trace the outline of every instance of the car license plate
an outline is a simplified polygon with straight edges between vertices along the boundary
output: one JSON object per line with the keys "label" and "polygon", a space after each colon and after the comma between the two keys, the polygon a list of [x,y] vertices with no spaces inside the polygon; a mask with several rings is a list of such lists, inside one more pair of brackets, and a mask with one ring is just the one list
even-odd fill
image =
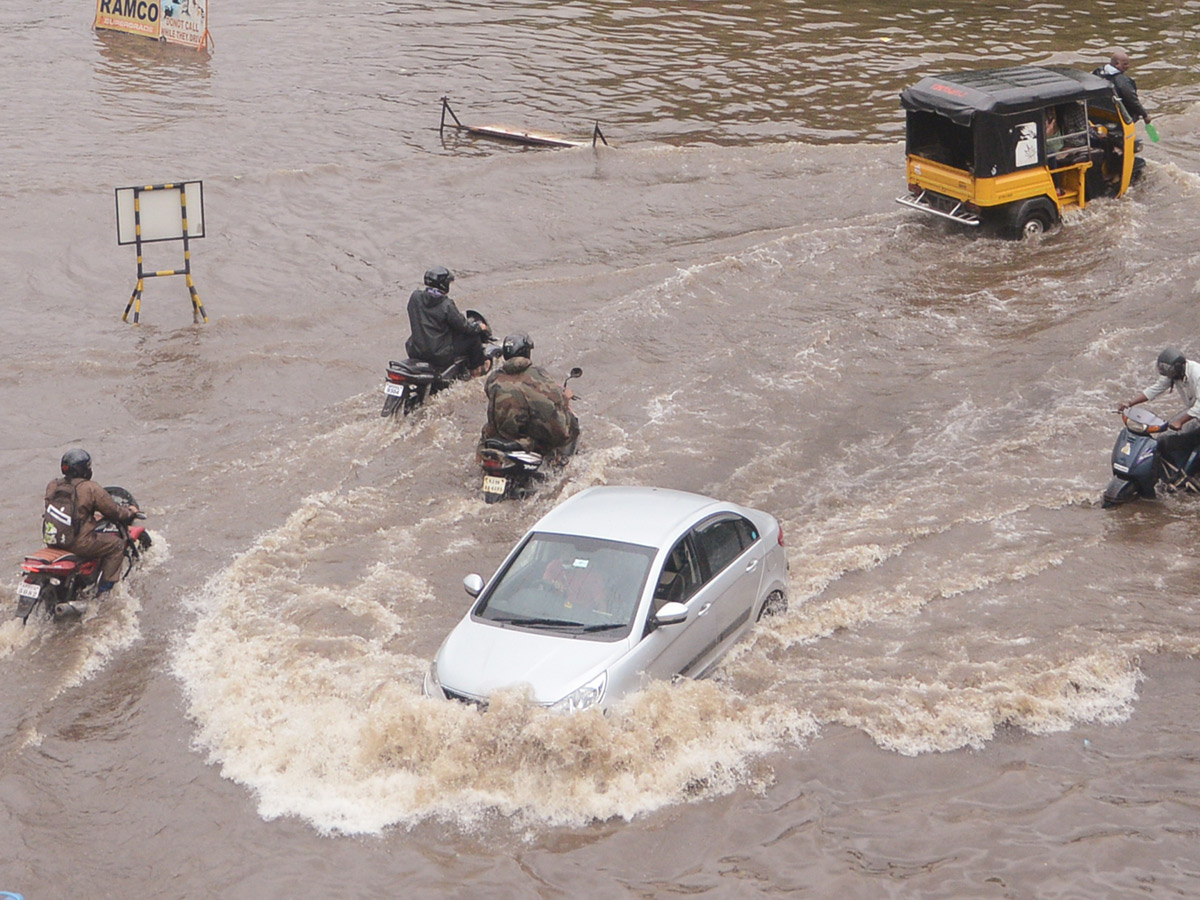
{"label": "car license plate", "polygon": [[38,599],[41,587],[38,583],[22,582],[18,587],[18,595],[24,597],[31,599]]}
{"label": "car license plate", "polygon": [[484,493],[493,494],[502,494],[506,491],[507,481],[505,478],[501,477],[486,475],[483,480],[483,489]]}
{"label": "car license plate", "polygon": [[404,385],[395,384],[390,382],[385,385],[385,394],[392,396],[402,396],[404,389]]}

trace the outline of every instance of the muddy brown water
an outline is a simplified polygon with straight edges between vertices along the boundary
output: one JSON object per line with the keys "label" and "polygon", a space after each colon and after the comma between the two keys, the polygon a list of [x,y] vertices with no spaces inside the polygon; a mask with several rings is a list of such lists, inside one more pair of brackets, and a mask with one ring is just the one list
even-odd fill
{"label": "muddy brown water", "polygon": [[[129,487],[149,513],[155,551],[105,608],[67,626],[0,624],[0,889],[41,897],[538,897],[769,896],[975,898],[1189,896],[1198,892],[1197,501],[1181,497],[1110,512],[1099,508],[1120,399],[1143,386],[1164,343],[1200,353],[1196,329],[1200,7],[1190,2],[987,5],[736,3],[310,3],[217,6],[212,57],[89,29],[89,9],[10,7],[0,11],[2,397],[4,604],[14,604],[19,560],[36,542],[42,489],[65,448],[87,446],[100,481]],[[792,609],[742,642],[709,679],[647,690],[611,716],[551,717],[504,697],[486,714],[419,698],[427,662],[467,605],[462,575],[490,571],[536,516],[584,486],[643,483],[701,491],[769,510],[784,524]],[[1163,140],[1146,146],[1149,174],[1124,200],[1095,202],[1043,240],[998,243],[917,217],[892,201],[904,191],[900,88],[929,72],[1026,62],[1093,66],[1121,43]],[[485,506],[470,455],[484,412],[478,384],[461,385],[406,422],[380,420],[382,368],[402,351],[405,299],[433,263],[454,269],[459,305],[483,310],[499,331],[531,331],[539,364],[557,373],[581,364],[582,453],[531,502]],[[134,249],[115,245],[114,187],[203,179],[207,236],[191,246],[195,280],[211,323],[194,327],[182,278],[149,280],[137,330],[120,321],[135,280]],[[461,117],[586,137],[598,120],[612,148],[536,151],[437,133],[442,95]],[[155,245],[147,267],[175,267],[178,245]]]}

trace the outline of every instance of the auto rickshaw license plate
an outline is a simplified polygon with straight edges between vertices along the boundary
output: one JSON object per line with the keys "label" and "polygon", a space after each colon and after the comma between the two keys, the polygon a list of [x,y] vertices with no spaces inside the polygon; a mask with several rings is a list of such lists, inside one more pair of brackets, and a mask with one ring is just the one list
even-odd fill
{"label": "auto rickshaw license plate", "polygon": [[484,493],[493,494],[502,494],[506,491],[507,480],[501,477],[486,475],[483,480],[483,489]]}
{"label": "auto rickshaw license plate", "polygon": [[38,599],[41,587],[38,583],[22,582],[18,587],[17,595],[31,599]]}

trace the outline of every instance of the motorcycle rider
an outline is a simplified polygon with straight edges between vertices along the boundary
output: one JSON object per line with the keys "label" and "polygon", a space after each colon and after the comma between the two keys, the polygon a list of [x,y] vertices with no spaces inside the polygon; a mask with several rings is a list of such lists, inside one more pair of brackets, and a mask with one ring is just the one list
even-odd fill
{"label": "motorcycle rider", "polygon": [[1157,380],[1136,397],[1118,404],[1117,411],[1122,412],[1132,406],[1151,400],[1177,387],[1189,407],[1168,423],[1170,429],[1179,433],[1166,435],[1159,439],[1160,461],[1165,456],[1185,456],[1200,445],[1200,426],[1193,424],[1200,419],[1200,363],[1187,359],[1181,351],[1173,347],[1166,347],[1159,355],[1156,362]]}
{"label": "motorcycle rider", "polygon": [[498,438],[519,443],[523,449],[535,452],[560,465],[574,453],[579,434],[579,422],[569,406],[574,394],[570,388],[563,388],[530,360],[534,344],[528,333],[518,332],[505,337],[502,347],[503,365],[489,375],[484,387],[488,400],[487,422],[482,430],[480,448],[490,439]]}
{"label": "motorcycle rider", "polygon": [[445,267],[435,266],[424,273],[425,288],[413,291],[407,306],[411,334],[406,343],[406,352],[411,358],[426,362],[441,370],[451,365],[456,358],[466,356],[472,376],[485,374],[487,361],[482,344],[489,333],[486,325],[467,319],[448,296],[450,283],[456,279]]}
{"label": "motorcycle rider", "polygon": [[78,533],[64,549],[80,558],[100,560],[101,573],[97,588],[98,597],[112,589],[117,581],[124,555],[125,541],[122,535],[114,532],[97,533],[95,529],[97,524],[96,512],[104,519],[123,524],[131,523],[138,515],[138,508],[132,505],[123,506],[115,502],[107,490],[92,480],[91,456],[88,452],[80,448],[72,448],[61,457],[60,467],[63,478],[50,481],[45,492],[45,501],[49,503],[56,489],[64,483],[75,490],[75,518],[80,523]]}

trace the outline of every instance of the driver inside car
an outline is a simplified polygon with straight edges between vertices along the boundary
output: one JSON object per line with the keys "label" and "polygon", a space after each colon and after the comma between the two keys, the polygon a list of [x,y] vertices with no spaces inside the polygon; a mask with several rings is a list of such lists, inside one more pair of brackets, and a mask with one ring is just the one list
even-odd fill
{"label": "driver inside car", "polygon": [[589,560],[585,558],[562,559],[553,560],[548,564],[543,575],[543,581],[554,588],[564,599],[564,608],[587,611],[597,611],[608,615],[608,608],[604,579],[597,571],[589,566]]}

